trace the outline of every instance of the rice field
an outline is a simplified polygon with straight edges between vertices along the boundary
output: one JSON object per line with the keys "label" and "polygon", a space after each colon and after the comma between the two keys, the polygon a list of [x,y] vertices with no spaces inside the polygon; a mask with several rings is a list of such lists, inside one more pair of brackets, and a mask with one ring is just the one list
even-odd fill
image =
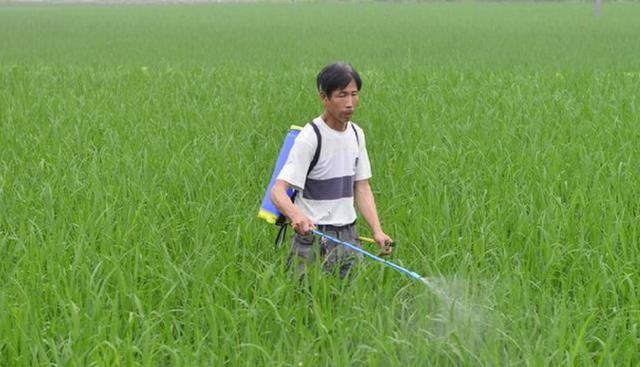
{"label": "rice field", "polygon": [[[604,3],[601,17],[595,19],[590,3],[508,3],[332,4],[226,4],[118,6],[82,5],[0,5],[0,351],[0,365],[155,366],[348,366],[512,365],[629,366],[640,364],[640,79],[640,5],[631,3]],[[346,281],[314,268],[303,284],[295,281],[285,272],[286,247],[274,249],[275,228],[255,218],[282,140],[291,124],[303,124],[322,112],[315,90],[315,75],[327,62],[349,60],[364,78],[360,107],[353,119],[365,129],[373,173],[372,183],[383,227],[399,244],[392,261],[431,279],[431,288],[377,262],[364,260]],[[360,234],[370,234],[362,222]]]}

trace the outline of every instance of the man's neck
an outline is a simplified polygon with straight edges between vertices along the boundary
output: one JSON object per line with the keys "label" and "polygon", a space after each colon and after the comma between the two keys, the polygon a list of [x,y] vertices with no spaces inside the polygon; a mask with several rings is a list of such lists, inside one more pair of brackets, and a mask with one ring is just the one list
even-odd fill
{"label": "man's neck", "polygon": [[330,117],[327,113],[323,113],[321,117],[322,117],[323,121],[327,124],[327,126],[334,130],[342,132],[346,130],[347,129],[348,121],[343,123],[337,120]]}

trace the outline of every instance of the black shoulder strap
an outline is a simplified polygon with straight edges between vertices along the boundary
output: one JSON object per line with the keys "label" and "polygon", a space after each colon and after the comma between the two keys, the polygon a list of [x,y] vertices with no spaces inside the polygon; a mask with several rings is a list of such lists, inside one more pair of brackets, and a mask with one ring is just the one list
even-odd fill
{"label": "black shoulder strap", "polygon": [[[317,141],[317,145],[311,162],[310,163],[307,173],[307,177],[316,165],[319,159],[321,148],[322,142],[321,135],[319,129],[316,124],[312,121],[309,124],[312,126],[316,135]],[[298,193],[298,190],[294,190],[294,192],[291,198],[291,201],[294,202],[296,197]]]}
{"label": "black shoulder strap", "polygon": [[316,124],[312,121],[310,123],[313,128],[316,135],[317,140],[317,144],[316,149],[308,170],[307,175],[308,176],[318,162],[321,149],[322,142],[321,135],[319,129]]}
{"label": "black shoulder strap", "polygon": [[[313,128],[316,135],[317,140],[317,144],[316,149],[308,170],[307,175],[308,176],[318,162],[320,154],[322,144],[322,140],[321,135],[319,129],[315,123],[312,120],[310,123]],[[354,132],[357,144],[360,145],[359,138],[355,125],[351,122],[351,126]]]}
{"label": "black shoulder strap", "polygon": [[352,123],[350,124],[354,132],[355,136],[358,146],[360,145],[359,141],[359,137],[356,129],[354,124]]}

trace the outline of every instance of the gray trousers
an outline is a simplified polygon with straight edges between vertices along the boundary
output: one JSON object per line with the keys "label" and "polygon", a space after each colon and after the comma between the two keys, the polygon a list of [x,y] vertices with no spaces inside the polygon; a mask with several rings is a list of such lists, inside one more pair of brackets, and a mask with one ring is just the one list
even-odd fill
{"label": "gray trousers", "polygon": [[[323,269],[331,274],[338,271],[341,278],[345,277],[355,262],[363,257],[361,254],[341,244],[332,241],[326,238],[317,236],[310,234],[302,236],[295,232],[289,254],[288,261],[289,268],[294,267],[296,276],[301,277],[306,273],[308,265],[313,262],[317,257],[321,258]],[[317,229],[326,234],[342,241],[347,242],[361,248],[361,246],[355,224],[339,227],[324,225],[318,225]],[[319,246],[314,245],[319,242]]]}

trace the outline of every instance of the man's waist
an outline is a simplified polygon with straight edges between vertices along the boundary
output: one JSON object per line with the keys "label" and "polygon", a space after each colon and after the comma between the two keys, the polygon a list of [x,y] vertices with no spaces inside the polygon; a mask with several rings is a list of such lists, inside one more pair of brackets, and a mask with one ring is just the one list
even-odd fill
{"label": "man's waist", "polygon": [[355,220],[354,222],[342,225],[328,224],[317,224],[316,226],[318,230],[323,231],[331,230],[332,231],[338,231],[348,229],[354,226],[355,226],[356,222]]}

